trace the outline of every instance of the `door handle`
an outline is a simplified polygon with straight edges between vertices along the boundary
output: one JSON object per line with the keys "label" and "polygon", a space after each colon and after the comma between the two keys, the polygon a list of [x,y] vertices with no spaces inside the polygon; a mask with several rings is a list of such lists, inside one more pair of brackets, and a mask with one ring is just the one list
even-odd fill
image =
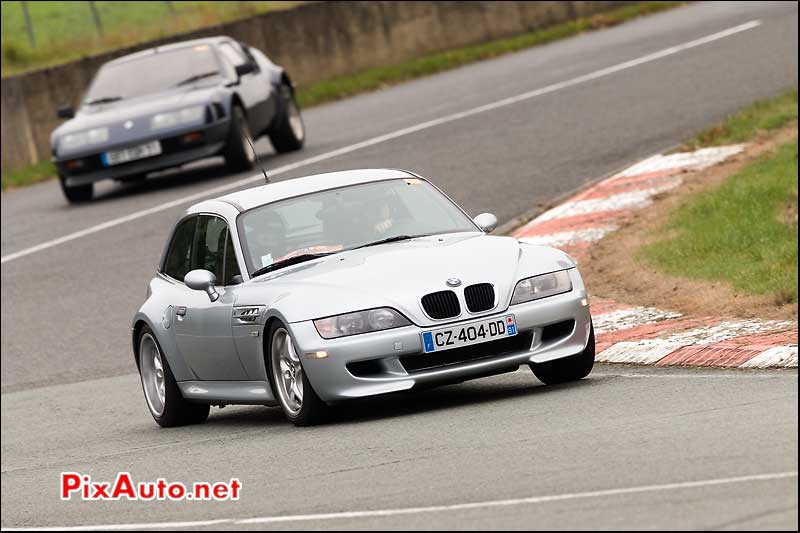
{"label": "door handle", "polygon": [[176,315],[178,318],[178,320],[183,320],[187,313],[187,308],[184,306],[178,306],[176,310]]}

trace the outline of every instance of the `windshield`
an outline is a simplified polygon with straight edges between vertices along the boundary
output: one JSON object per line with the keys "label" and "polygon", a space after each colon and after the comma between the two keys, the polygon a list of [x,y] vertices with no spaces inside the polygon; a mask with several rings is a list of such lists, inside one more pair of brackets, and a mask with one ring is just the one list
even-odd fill
{"label": "windshield", "polygon": [[151,54],[120,63],[108,64],[100,69],[87,92],[84,103],[88,105],[150,94],[191,82],[186,80],[204,80],[220,74],[220,67],[212,47],[208,45],[199,45]]}
{"label": "windshield", "polygon": [[478,230],[464,213],[434,187],[422,179],[410,178],[374,182],[324,191],[285,200],[253,209],[242,214],[238,219],[239,235],[250,273],[301,254],[324,254],[355,248],[387,239]]}

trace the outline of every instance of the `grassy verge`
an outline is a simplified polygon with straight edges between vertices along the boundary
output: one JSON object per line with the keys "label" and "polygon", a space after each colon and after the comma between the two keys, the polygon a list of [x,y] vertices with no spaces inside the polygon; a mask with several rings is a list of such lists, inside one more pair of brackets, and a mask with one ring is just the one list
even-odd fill
{"label": "grassy verge", "polygon": [[[740,293],[773,296],[775,304],[798,303],[798,225],[797,221],[798,181],[798,144],[796,134],[794,139],[746,166],[725,181],[720,187],[692,196],[671,213],[666,224],[657,230],[658,239],[638,250],[637,257],[666,273],[687,278],[728,282]],[[792,99],[786,96],[750,107],[732,117],[714,131],[719,131],[694,142],[704,145],[747,140],[762,130],[771,129],[797,118],[797,92]]]}
{"label": "grassy verge", "polygon": [[[547,43],[583,32],[619,24],[634,18],[671,8],[686,3],[681,1],[652,1],[637,3],[618,9],[505,39],[435,54],[393,65],[371,69],[360,73],[341,76],[305,87],[298,87],[297,97],[301,107],[309,107],[330,101],[381,88],[404,81],[459,67],[471,63]],[[2,174],[2,190],[48,179],[52,174],[52,166],[43,163]]]}
{"label": "grassy verge", "polygon": [[22,167],[13,171],[2,174],[2,190],[6,190],[12,188],[31,184],[52,179],[55,175],[55,167],[48,161]]}
{"label": "grassy verge", "polygon": [[495,57],[572,36],[587,31],[619,24],[634,18],[671,8],[686,3],[673,1],[653,1],[634,4],[612,11],[572,21],[513,37],[431,55],[394,65],[371,69],[360,73],[336,77],[298,90],[298,99],[301,105],[306,107],[368,91],[379,89],[389,85],[454,68],[478,61]]}
{"label": "grassy verge", "polygon": [[745,142],[762,132],[778,129],[797,119],[798,115],[798,94],[796,89],[787,92],[776,98],[757,102],[733,114],[720,124],[702,132],[682,146],[681,151],[692,150],[707,146],[715,146]]}

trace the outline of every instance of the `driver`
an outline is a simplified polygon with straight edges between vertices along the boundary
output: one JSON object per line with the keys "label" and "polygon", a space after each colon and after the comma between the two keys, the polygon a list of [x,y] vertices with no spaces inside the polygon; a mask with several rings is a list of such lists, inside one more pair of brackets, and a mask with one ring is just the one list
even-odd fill
{"label": "driver", "polygon": [[286,235],[287,231],[285,222],[279,214],[272,211],[267,211],[255,221],[256,225],[245,227],[248,245],[251,256],[256,264],[260,267],[268,266],[287,253]]}

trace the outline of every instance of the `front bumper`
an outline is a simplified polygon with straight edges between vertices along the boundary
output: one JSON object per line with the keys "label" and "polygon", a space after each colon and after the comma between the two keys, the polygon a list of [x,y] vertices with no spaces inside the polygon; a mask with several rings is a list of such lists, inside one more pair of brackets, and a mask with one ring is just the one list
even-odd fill
{"label": "front bumper", "polygon": [[[413,325],[395,329],[328,340],[320,338],[311,320],[289,324],[297,350],[303,358],[303,367],[315,391],[322,400],[329,402],[406,390],[420,386],[461,381],[516,370],[522,365],[535,364],[578,354],[586,348],[592,324],[589,309],[585,304],[587,294],[577,269],[571,269],[573,288],[571,292],[511,307],[499,312],[450,324],[454,325],[513,314],[517,323],[518,336],[526,335],[532,338],[531,343],[513,350],[472,360],[416,371],[407,371],[400,361],[409,356],[427,357],[423,352],[421,333],[441,326],[423,327]],[[548,325],[571,321],[575,321],[572,330],[552,340],[543,339],[542,333]],[[378,360],[377,371],[367,376],[352,372],[355,363]],[[326,351],[328,356],[322,359],[305,358],[304,354]]]}
{"label": "front bumper", "polygon": [[[108,179],[120,179],[131,176],[143,174],[181,165],[216,155],[224,148],[229,133],[229,120],[225,119],[199,128],[195,127],[184,131],[171,132],[166,136],[156,136],[120,146],[106,147],[95,153],[53,161],[67,186],[78,186]],[[102,166],[101,153],[111,149],[116,150],[143,144],[158,139],[162,145],[162,154],[156,156],[107,167]],[[201,143],[184,146],[178,141],[183,135],[195,132],[203,133],[203,139]],[[83,161],[86,169],[78,172],[69,171],[66,162],[76,159]]]}

